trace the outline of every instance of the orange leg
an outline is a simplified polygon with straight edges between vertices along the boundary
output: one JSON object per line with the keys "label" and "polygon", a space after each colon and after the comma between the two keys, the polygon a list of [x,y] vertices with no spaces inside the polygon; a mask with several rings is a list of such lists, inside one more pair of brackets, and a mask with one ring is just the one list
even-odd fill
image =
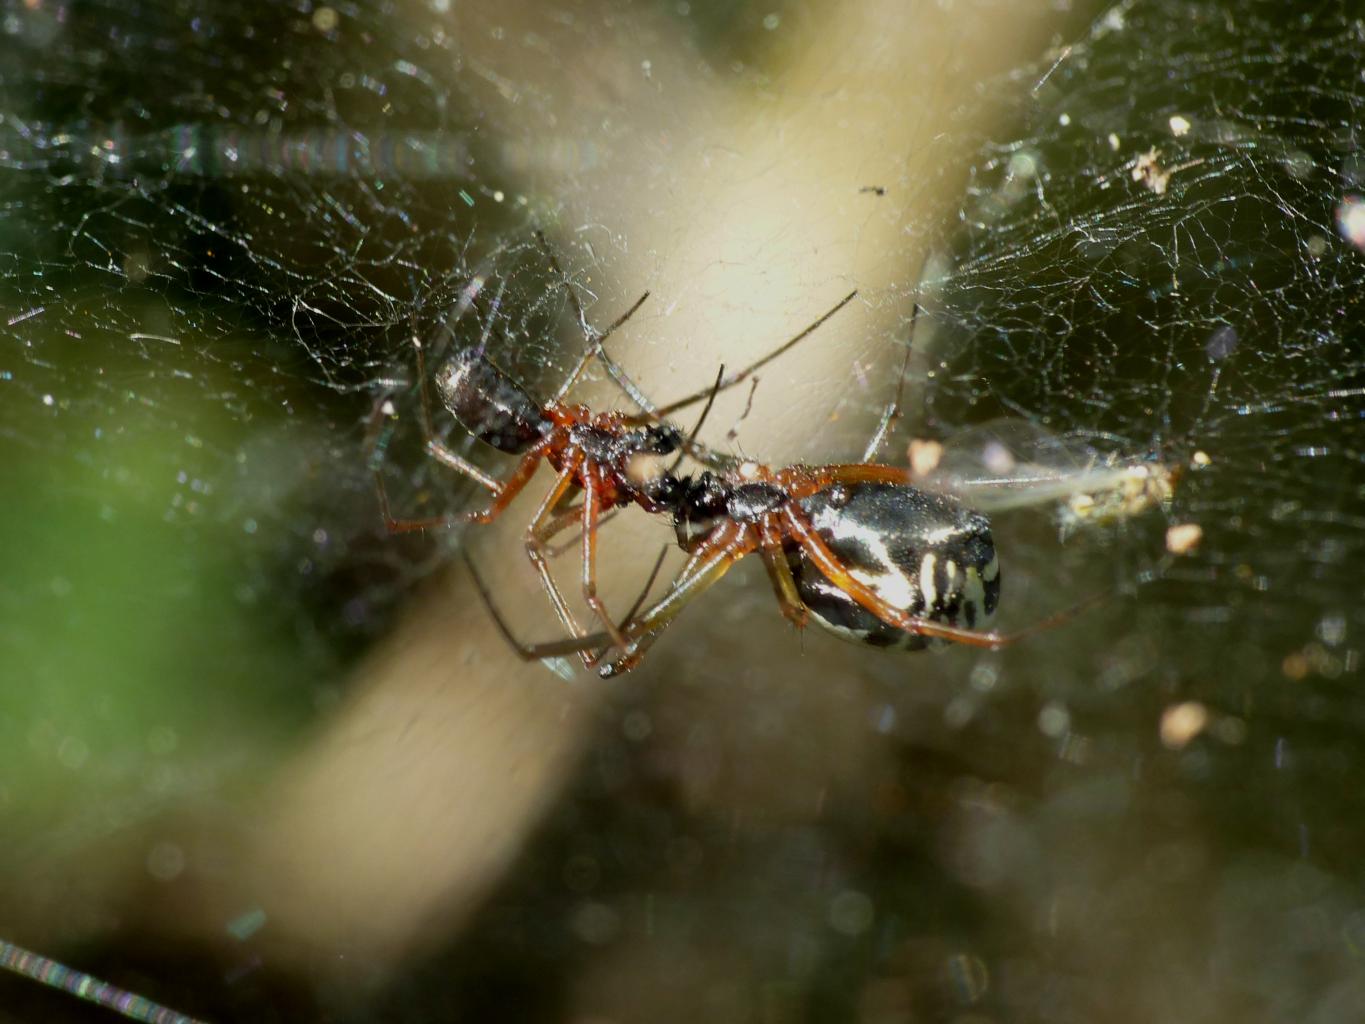
{"label": "orange leg", "polygon": [[[555,484],[541,502],[526,533],[525,545],[527,556],[535,569],[560,621],[573,637],[578,638],[584,635],[553,576],[545,553],[548,540],[579,519],[579,508],[555,515],[554,511],[563,497],[576,481],[582,461],[581,456],[570,461],[561,472]],[[580,653],[586,668],[593,664],[586,650]]]}
{"label": "orange leg", "polygon": [[908,468],[874,464],[834,464],[809,467],[800,466],[777,470],[774,474],[774,481],[789,491],[793,498],[798,500],[840,483],[850,484],[869,483],[905,486],[912,484],[912,474]]}
{"label": "orange leg", "polygon": [[601,509],[600,482],[595,473],[589,472],[584,475],[584,499],[582,511],[582,591],[585,603],[591,608],[615,646],[625,648],[626,641],[617,626],[609,617],[604,603],[597,593],[596,555],[597,551],[597,531]]}
{"label": "orange leg", "polygon": [[640,617],[627,624],[624,631],[632,640],[617,659],[601,667],[598,674],[606,679],[629,671],[638,665],[652,645],[689,602],[718,581],[734,563],[758,546],[753,529],[733,523],[727,523],[712,534],[713,540],[689,562],[689,567],[681,573],[665,596]]}
{"label": "orange leg", "polygon": [[[717,531],[707,551],[694,558],[675,580],[665,596],[638,618],[630,620],[621,631],[627,639],[622,656],[598,670],[605,677],[622,674],[635,667],[655,640],[690,601],[719,580],[734,562],[755,548],[752,532],[736,524],[728,524]],[[582,653],[587,649],[609,647],[613,640],[603,632],[545,643],[523,644],[513,635],[493,601],[488,589],[466,551],[464,556],[475,585],[497,628],[509,645],[523,660],[536,660]]]}
{"label": "orange leg", "polygon": [[433,439],[427,441],[425,448],[426,453],[444,465],[473,479],[497,495],[500,485],[497,480],[460,456],[438,441]]}
{"label": "orange leg", "polygon": [[382,513],[388,530],[392,533],[416,532],[432,528],[447,528],[469,522],[490,523],[504,511],[532,479],[545,452],[551,445],[551,437],[536,443],[521,459],[512,474],[503,481],[492,481],[493,499],[487,508],[478,511],[415,519],[396,519],[391,514],[386,491],[380,476],[376,471]]}
{"label": "orange leg", "polygon": [[775,527],[771,517],[766,517],[759,522],[760,553],[783,615],[799,630],[805,627],[808,616],[808,610],[800,598],[782,544],[779,532]]}

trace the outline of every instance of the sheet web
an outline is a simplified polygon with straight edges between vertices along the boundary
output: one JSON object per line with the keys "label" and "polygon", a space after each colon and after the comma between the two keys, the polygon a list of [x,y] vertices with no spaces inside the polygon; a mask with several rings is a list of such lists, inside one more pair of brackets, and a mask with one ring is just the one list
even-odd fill
{"label": "sheet web", "polygon": [[[282,33],[331,44],[299,46],[277,64],[225,78],[204,73],[186,90],[183,67],[132,59],[82,63],[107,19],[57,17],[45,9],[11,17],[12,35],[23,43],[3,129],[9,219],[7,331],[11,344],[7,437],[37,454],[104,455],[131,431],[181,432],[172,422],[207,409],[219,425],[264,421],[250,443],[306,471],[285,473],[290,491],[322,479],[352,496],[345,507],[358,518],[369,499],[363,444],[369,402],[399,391],[411,407],[409,334],[457,314],[481,330],[494,285],[501,301],[493,342],[522,374],[546,380],[565,368],[554,326],[569,322],[529,240],[528,224],[553,215],[549,201],[478,180],[478,148],[461,128],[470,113],[413,58],[453,45],[436,34],[386,37],[379,21],[363,36],[364,54],[326,18],[277,7],[249,21],[218,14],[168,21],[155,15],[106,12],[127,55],[159,53],[196,39],[247,43]],[[1329,10],[1298,25],[1294,48],[1252,9],[1233,20],[1197,5],[1179,9],[1198,31],[1162,36],[1166,7],[1116,6],[1082,39],[1040,69],[1018,115],[1026,133],[983,143],[936,317],[935,355],[946,366],[923,395],[935,429],[945,433],[995,412],[1176,459],[1225,432],[1261,447],[1257,416],[1291,421],[1262,476],[1279,509],[1314,504],[1304,485],[1320,465],[1313,410],[1348,415],[1360,369],[1349,326],[1359,255],[1337,220],[1349,217],[1360,168],[1350,148],[1360,94],[1348,60],[1355,27]],[[166,515],[190,522],[232,521],[244,500],[207,480],[224,473],[193,429],[182,430],[200,471],[168,497]],[[258,538],[325,534],[363,559],[387,559],[381,544],[352,551],[360,519],[329,527],[275,501],[276,523],[268,501],[251,515]],[[1136,37],[1151,42],[1162,77],[1136,92],[1124,51]],[[239,483],[259,487],[234,444],[216,452],[236,462]],[[1242,468],[1230,452],[1192,493]],[[438,485],[421,459],[409,465],[413,491]],[[136,76],[139,96],[162,95],[161,106],[124,101]],[[99,431],[98,444],[68,445],[80,431]],[[412,451],[410,435],[400,447],[381,431],[383,451]],[[1247,68],[1257,67],[1264,88],[1245,90]],[[91,351],[108,366],[85,372]]]}
{"label": "sheet web", "polygon": [[[950,369],[927,394],[931,412],[949,425],[994,414],[1016,416],[1133,456],[1147,451],[1175,465],[1202,451],[1212,463],[1183,477],[1173,515],[1202,525],[1207,540],[1199,557],[1166,569],[1183,584],[1166,595],[1225,619],[1245,586],[1257,593],[1258,615],[1298,614],[1305,599],[1328,606],[1334,622],[1363,540],[1357,513],[1365,375],[1359,319],[1363,259],[1351,229],[1363,169],[1357,149],[1363,91],[1352,56],[1360,26],[1328,5],[1285,28],[1269,5],[1244,5],[1235,14],[1199,4],[1118,5],[1096,21],[1089,38],[1058,53],[1026,98],[1020,135],[984,145],[961,216],[961,244],[943,288],[939,349]],[[1160,58],[1133,68],[1128,49],[1136,42]],[[1169,34],[1173,20],[1189,29]]]}
{"label": "sheet web", "polygon": [[[329,45],[329,19],[275,5],[238,20],[228,13],[42,9],[10,16],[19,62],[4,76],[8,105],[0,125],[0,165],[5,169],[6,436],[59,502],[82,479],[65,462],[123,483],[144,500],[146,513],[190,529],[219,530],[249,568],[237,591],[308,598],[300,626],[323,622],[368,632],[387,600],[384,581],[408,584],[413,547],[370,542],[376,521],[368,445],[378,444],[382,456],[393,432],[371,415],[384,396],[402,392],[401,412],[415,425],[411,349],[413,330],[432,336],[475,279],[493,273],[514,313],[498,324],[517,370],[531,376],[555,344],[547,322],[563,301],[514,251],[530,244],[527,196],[507,196],[469,174],[469,134],[451,121],[448,100],[408,58],[435,44],[431,38],[349,33]],[[248,59],[253,41],[298,37],[262,67]],[[165,52],[215,54],[187,67],[150,56]],[[307,606],[350,588],[349,610]],[[333,588],[330,571],[354,574],[357,587]],[[411,459],[415,487],[426,486],[425,461]],[[420,451],[420,438],[404,435],[395,452]],[[118,39],[115,57],[83,59]]]}
{"label": "sheet web", "polygon": [[[8,804],[25,838],[0,857],[24,865],[80,848],[111,819],[125,825],[175,791],[207,791],[254,761],[209,720],[240,715],[252,734],[293,728],[334,697],[340,667],[385,629],[396,606],[449,557],[448,547],[382,534],[370,470],[382,467],[396,507],[415,512],[461,507],[473,492],[421,456],[410,337],[441,345],[482,332],[511,372],[546,394],[569,367],[579,335],[531,232],[559,216],[558,197],[518,189],[518,168],[591,165],[592,153],[569,142],[499,138],[496,114],[432,68],[459,65],[459,46],[432,21],[399,21],[362,8],[253,4],[249,18],[193,5],[33,5],[7,8],[0,99],[0,473],[7,496],[0,523],[15,558],[0,584],[0,659],[23,684],[25,711],[0,723],[15,777],[42,780]],[[939,439],[1004,416],[1110,452],[1184,466],[1200,451],[1210,464],[1181,479],[1169,516],[1202,527],[1204,541],[1186,558],[1161,554],[1161,516],[1082,536],[1071,551],[1125,554],[1104,582],[1140,587],[1142,623],[1163,630],[1163,652],[1142,669],[1161,681],[1210,679],[1202,695],[1225,706],[1324,719],[1320,690],[1286,696],[1286,679],[1330,685],[1359,666],[1359,572],[1365,552],[1365,327],[1365,160],[1358,154],[1365,95],[1358,59],[1365,37],[1345,2],[1289,17],[1278,3],[1120,3],[1073,42],[992,85],[1014,98],[1006,137],[979,139],[967,194],[926,281],[927,328],[916,333],[915,429]],[[126,753],[117,729],[176,702],[144,755]],[[146,683],[179,678],[186,658],[209,667],[193,695]],[[560,253],[581,287],[595,264],[590,250]],[[878,410],[894,383],[849,393]],[[1362,712],[1350,693],[1332,706],[1344,719]],[[100,706],[109,689],[132,695],[127,707]],[[1305,790],[1338,762],[1305,767]],[[1231,681],[1221,659],[1232,648],[1240,676]],[[441,428],[457,451],[469,450],[447,421]]]}

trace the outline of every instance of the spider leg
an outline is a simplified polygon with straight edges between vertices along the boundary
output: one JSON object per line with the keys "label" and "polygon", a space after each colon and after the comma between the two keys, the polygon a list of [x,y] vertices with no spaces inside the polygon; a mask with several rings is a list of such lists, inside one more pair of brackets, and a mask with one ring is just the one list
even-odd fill
{"label": "spider leg", "polygon": [[542,231],[536,230],[534,235],[551,268],[562,283],[578,323],[588,344],[580,355],[572,371],[562,384],[554,397],[555,402],[561,401],[594,356],[600,356],[614,378],[634,401],[637,395],[632,392],[633,384],[627,377],[624,382],[612,371],[613,367],[605,358],[602,343],[634,314],[648,298],[650,293],[646,290],[636,302],[605,329],[599,332],[589,324],[581,304],[558,260]]}
{"label": "spider leg", "polygon": [[[526,532],[525,545],[526,554],[535,569],[560,621],[574,638],[582,637],[584,633],[563,596],[552,574],[545,551],[548,539],[565,529],[580,517],[579,506],[555,516],[554,511],[563,496],[575,482],[582,459],[580,455],[565,465],[556,482],[542,501]],[[579,652],[587,668],[593,663],[585,649]],[[582,518],[586,526],[587,516],[583,514]],[[581,508],[586,512],[586,505]]]}
{"label": "spider leg", "polygon": [[500,485],[496,479],[463,458],[443,444],[433,438],[426,442],[425,450],[427,454],[447,467],[471,478],[496,494]]}
{"label": "spider leg", "polygon": [[[677,411],[704,399],[713,399],[715,395],[748,379],[760,368],[787,351],[810,335],[858,295],[856,290],[847,295],[816,320],[783,344],[746,367],[728,376],[722,374],[714,385],[658,408],[643,395],[642,391],[617,363],[607,354],[599,339],[596,347],[599,358],[625,394],[643,411],[644,415],[630,418],[629,423],[657,422]],[[687,447],[688,452],[705,464],[723,469],[734,464],[734,459],[714,451],[690,438]]]}
{"label": "spider leg", "polygon": [[[626,640],[608,614],[604,603],[597,593],[597,581],[596,564],[598,523],[601,512],[601,494],[599,490],[599,481],[594,473],[586,473],[584,481],[584,499],[582,511],[582,590],[584,601],[595,614],[612,640],[614,646],[625,647]],[[585,663],[590,663],[590,659],[585,658]]]}
{"label": "spider leg", "polygon": [[[697,453],[696,438],[710,411],[716,393],[714,389],[712,393],[693,427],[683,442],[678,456],[666,470],[669,475],[675,474],[687,453],[701,457]],[[599,526],[607,522],[617,514],[618,509],[611,509],[598,519]],[[551,557],[556,557],[572,545],[567,544],[550,550]],[[718,373],[717,384],[724,371],[723,365]]]}
{"label": "spider leg", "polygon": [[784,550],[779,532],[770,518],[766,517],[759,522],[760,553],[782,613],[798,630],[805,627],[809,611],[801,600]]}
{"label": "spider leg", "polygon": [[461,554],[482,601],[501,636],[518,657],[526,661],[535,661],[581,653],[588,650],[607,646],[611,642],[604,632],[534,644],[524,644],[513,634],[495,603],[487,585],[478,571],[467,550],[462,547]]}
{"label": "spider leg", "polygon": [[[493,500],[487,508],[471,512],[448,514],[434,517],[400,519],[393,517],[381,475],[376,470],[375,477],[378,488],[382,515],[390,533],[416,532],[432,528],[447,528],[468,522],[489,523],[496,519],[527,485],[534,475],[549,443],[548,438],[536,443],[521,459],[512,473],[502,481],[488,479],[486,484],[493,492]],[[443,458],[436,456],[445,464],[457,468]],[[476,479],[485,482],[481,473]]]}
{"label": "spider leg", "polygon": [[[864,450],[861,461],[865,463],[872,463],[885,440],[892,426],[901,418],[901,405],[905,381],[909,371],[911,345],[907,341],[905,354],[894,399],[885,409],[876,430]],[[911,320],[911,334],[920,309],[916,302]]]}
{"label": "spider leg", "polygon": [[707,549],[691,559],[664,597],[637,619],[627,624],[624,631],[632,640],[615,660],[599,667],[599,676],[609,678],[627,672],[636,667],[664,630],[694,598],[719,581],[732,565],[757,545],[752,531],[738,524],[728,523],[716,531]]}
{"label": "spider leg", "polygon": [[[496,495],[501,485],[499,481],[460,456],[437,439],[433,430],[425,367],[424,348],[414,329],[411,340],[415,354],[420,404],[420,416],[426,453],[448,467],[474,480]],[[372,470],[383,517],[390,532],[407,532],[434,527],[450,527],[466,520],[457,517],[447,516],[398,520],[392,516],[388,497],[378,460],[372,459]]]}
{"label": "spider leg", "polygon": [[[580,547],[580,541],[575,539],[565,541],[560,544],[547,548],[547,553],[550,559],[556,559],[576,547]],[[617,515],[620,509],[612,509],[602,514],[597,521],[599,528]],[[584,508],[583,504],[579,503],[566,510],[566,515],[571,513],[574,518],[581,519]]]}
{"label": "spider leg", "polygon": [[603,353],[603,342],[633,315],[649,297],[650,293],[645,291],[636,302],[600,333],[589,327],[576,297],[570,289],[577,316],[589,339],[589,343],[579,357],[573,369],[555,395],[555,401],[560,401],[581,375],[592,358]]}
{"label": "spider leg", "polygon": [[[687,603],[721,578],[734,562],[752,549],[752,540],[741,527],[722,527],[712,549],[705,557],[694,558],[675,580],[668,593],[637,619],[631,619],[621,631],[628,639],[622,656],[598,670],[604,678],[625,673],[638,664],[644,654]],[[487,586],[466,550],[462,549],[461,553],[481,598],[499,632],[519,658],[529,661],[559,657],[612,646],[612,638],[601,632],[541,643],[526,644],[516,638],[494,602]]]}
{"label": "spider leg", "polygon": [[[713,406],[715,398],[719,391],[719,386],[724,374],[724,364],[719,367],[716,380],[697,420],[682,443],[677,457],[668,468],[667,473],[671,475],[676,473],[686,455],[691,455],[699,460],[712,465],[720,465],[717,455],[697,440],[699,433]],[[753,393],[751,389],[750,402]],[[757,379],[753,383],[757,386]]]}
{"label": "spider leg", "polygon": [[[907,333],[906,350],[893,401],[883,412],[877,428],[865,449],[861,461],[870,464],[876,457],[889,431],[901,417],[901,406],[904,388],[909,369],[915,330],[923,308],[918,298],[913,307]],[[927,252],[918,274],[918,287],[923,290],[925,271],[930,260]]]}
{"label": "spider leg", "polygon": [[[715,390],[723,391],[749,378],[754,372],[791,349],[815,331],[855,298],[858,293],[856,289],[840,300],[826,312],[794,336],[750,365],[724,378]],[[665,417],[679,410],[704,399],[711,393],[712,388],[707,388],[670,403],[660,408],[646,410],[658,417]]]}
{"label": "spider leg", "polygon": [[775,482],[788,489],[794,498],[800,499],[836,484],[878,483],[904,486],[912,484],[913,476],[908,468],[885,465],[853,463],[815,466],[798,466],[777,470],[774,474]]}
{"label": "spider leg", "polygon": [[653,586],[670,549],[670,545],[663,545],[644,586],[628,611],[623,621],[628,623],[635,618]]}

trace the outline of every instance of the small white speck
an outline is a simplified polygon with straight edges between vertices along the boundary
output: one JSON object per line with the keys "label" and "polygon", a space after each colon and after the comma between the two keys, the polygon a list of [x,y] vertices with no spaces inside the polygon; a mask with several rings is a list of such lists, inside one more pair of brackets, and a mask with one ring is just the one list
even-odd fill
{"label": "small white speck", "polygon": [[1067,113],[1064,112],[1058,116],[1058,123],[1065,128],[1071,124],[1071,116]]}
{"label": "small white speck", "polygon": [[927,476],[935,470],[940,462],[944,451],[943,445],[935,441],[913,440],[910,444],[908,450],[910,464],[913,475],[917,477]]}
{"label": "small white speck", "polygon": [[1143,184],[1158,196],[1166,193],[1172,172],[1164,168],[1160,162],[1161,151],[1155,147],[1138,157],[1131,172],[1132,180]]}
{"label": "small white speck", "polygon": [[897,719],[896,710],[892,705],[883,705],[875,714],[875,727],[878,732],[885,734],[890,733],[895,726]]}
{"label": "small white speck", "polygon": [[932,608],[937,602],[938,597],[935,582],[935,576],[936,554],[930,553],[925,555],[921,563],[920,580],[920,591],[926,609]]}
{"label": "small white speck", "polygon": [[1112,151],[1117,152],[1121,147],[1122,143],[1120,137],[1115,133],[1110,133],[1107,138],[1108,143]]}
{"label": "small white speck", "polygon": [[1365,250],[1365,198],[1355,194],[1348,194],[1336,207],[1336,221],[1338,230],[1342,237],[1359,249]]}
{"label": "small white speck", "polygon": [[1007,166],[1006,172],[1011,178],[1026,181],[1033,180],[1039,173],[1039,163],[1037,154],[1028,150],[1023,150],[1011,156]]}
{"label": "small white speck", "polygon": [[848,936],[857,936],[866,931],[873,921],[875,912],[874,904],[868,896],[855,890],[843,890],[831,900],[829,908],[829,923],[834,930]]}
{"label": "small white speck", "polygon": [[990,441],[983,450],[982,457],[983,463],[987,470],[997,475],[1007,475],[1015,469],[1016,461],[1009,449],[997,441]]}
{"label": "small white speck", "polygon": [[1203,529],[1196,523],[1174,525],[1168,528],[1166,536],[1166,547],[1173,554],[1181,555],[1186,554],[1195,549],[1202,539]]}
{"label": "small white speck", "polygon": [[1070,728],[1070,717],[1069,712],[1065,706],[1055,701],[1046,704],[1040,711],[1037,717],[1037,724],[1040,732],[1049,737],[1055,739],[1065,736]]}
{"label": "small white speck", "polygon": [[1347,622],[1345,616],[1339,613],[1334,613],[1326,616],[1320,621],[1316,629],[1317,634],[1322,641],[1331,646],[1339,646],[1346,636]]}
{"label": "small white speck", "polygon": [[1161,742],[1169,749],[1178,750],[1184,747],[1204,730],[1209,720],[1209,713],[1205,706],[1197,702],[1186,702],[1168,707],[1163,713],[1160,724],[1159,731]]}
{"label": "small white speck", "polygon": [[998,679],[999,673],[998,665],[986,662],[980,662],[973,668],[969,678],[970,686],[979,692],[987,692],[994,688]]}
{"label": "small white speck", "polygon": [[1311,155],[1301,150],[1295,150],[1286,155],[1284,159],[1284,165],[1288,174],[1296,180],[1305,180],[1312,176],[1315,165]]}
{"label": "small white speck", "polygon": [[54,405],[54,397],[50,394],[46,394],[42,396],[42,403],[46,406],[50,407]]}
{"label": "small white speck", "polygon": [[1182,115],[1177,114],[1170,117],[1168,123],[1171,132],[1173,136],[1178,138],[1187,134],[1191,129],[1192,125],[1190,121]]}
{"label": "small white speck", "polygon": [[778,13],[774,12],[766,15],[763,19],[762,24],[765,30],[770,31],[776,30],[780,25],[781,19]]}

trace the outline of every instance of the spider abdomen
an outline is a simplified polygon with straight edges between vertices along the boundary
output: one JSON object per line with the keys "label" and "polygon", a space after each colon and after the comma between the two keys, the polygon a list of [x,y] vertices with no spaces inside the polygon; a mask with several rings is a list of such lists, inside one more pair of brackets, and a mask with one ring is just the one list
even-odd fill
{"label": "spider abdomen", "polygon": [[[967,629],[979,629],[992,617],[998,603],[1000,584],[999,567],[987,517],[946,497],[930,494],[908,485],[886,484],[839,485],[806,497],[799,502],[818,534],[849,572],[889,604],[912,615]],[[842,638],[876,646],[896,646],[915,651],[929,645],[928,639],[887,625],[828,580],[797,547],[788,553],[800,596],[816,622]]]}
{"label": "spider abdomen", "polygon": [[443,404],[467,431],[498,450],[513,454],[523,453],[532,443],[549,433],[555,426],[541,407],[516,381],[486,358],[479,349],[471,348],[457,353],[442,366],[436,375],[435,386]]}

